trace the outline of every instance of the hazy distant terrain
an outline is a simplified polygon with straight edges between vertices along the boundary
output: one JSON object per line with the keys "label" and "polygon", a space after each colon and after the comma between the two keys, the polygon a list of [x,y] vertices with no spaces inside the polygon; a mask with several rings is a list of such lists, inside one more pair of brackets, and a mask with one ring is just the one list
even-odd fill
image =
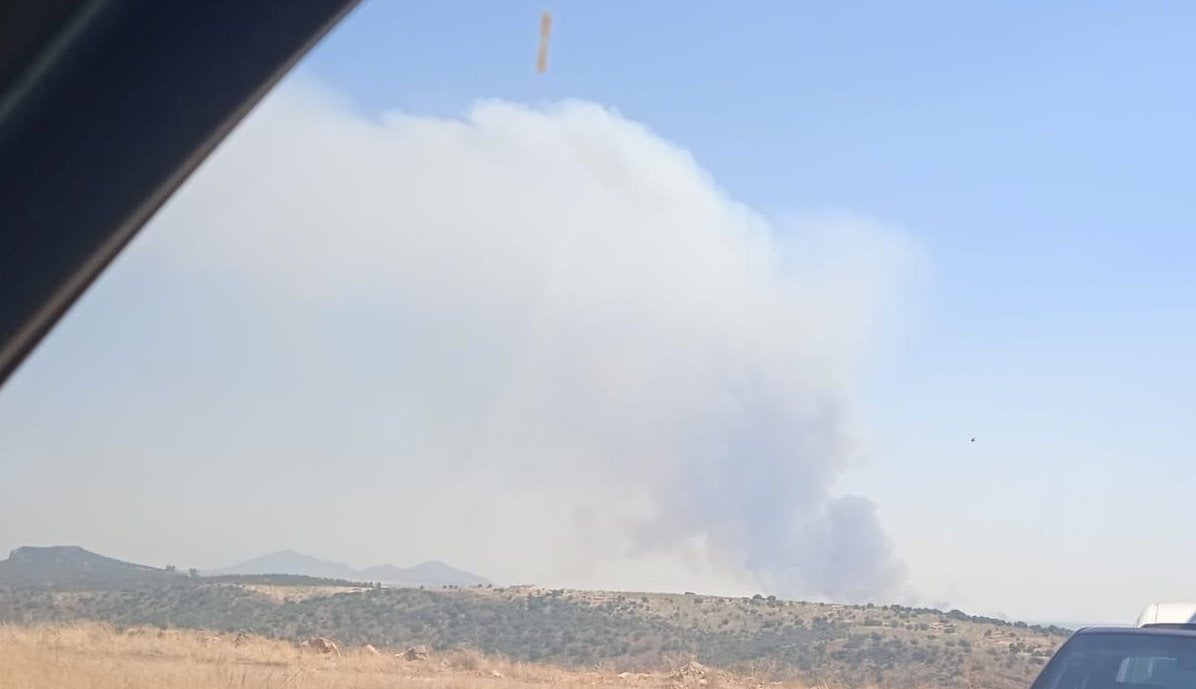
{"label": "hazy distant terrain", "polygon": [[324,635],[344,645],[397,648],[420,643],[439,650],[469,649],[514,660],[577,668],[602,667],[622,671],[661,671],[692,659],[709,666],[776,679],[793,679],[852,687],[949,687],[966,680],[970,687],[1023,688],[1068,633],[1064,630],[941,611],[897,606],[850,606],[777,600],[771,597],[725,598],[686,594],[626,593],[480,586],[434,590],[383,588],[309,577],[196,577],[159,574],[147,579],[136,569],[134,576],[125,587],[108,585],[87,591],[77,586],[80,576],[57,575],[72,586],[11,586],[0,589],[0,621],[25,625],[91,620],[129,627],[194,628],[226,633],[245,632],[289,641]]}
{"label": "hazy distant terrain", "polygon": [[236,565],[203,573],[213,575],[278,574],[290,574],[332,579],[378,582],[392,586],[427,587],[484,585],[490,582],[484,578],[437,561],[426,562],[409,568],[404,568],[389,564],[358,569],[344,563],[334,562],[287,550],[267,554]]}
{"label": "hazy distant terrain", "polygon": [[426,562],[410,568],[387,565],[358,569],[346,564],[324,560],[292,551],[277,551],[230,567],[202,572],[192,569],[185,572],[169,567],[158,568],[119,560],[94,553],[77,546],[58,546],[38,547],[26,546],[14,549],[8,558],[0,561],[0,586],[67,589],[71,588],[96,589],[127,586],[134,583],[177,582],[180,575],[201,576],[207,581],[275,583],[281,582],[290,585],[328,583],[362,586],[364,582],[385,584],[394,587],[435,587],[485,585],[490,583],[484,578],[437,561]]}

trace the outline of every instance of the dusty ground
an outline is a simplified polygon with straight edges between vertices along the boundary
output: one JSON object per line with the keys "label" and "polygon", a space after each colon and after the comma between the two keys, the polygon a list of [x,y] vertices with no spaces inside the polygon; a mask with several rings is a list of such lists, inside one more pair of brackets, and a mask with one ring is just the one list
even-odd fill
{"label": "dusty ground", "polygon": [[342,649],[342,656],[316,653],[285,642],[256,638],[236,640],[231,636],[185,631],[131,630],[120,632],[98,624],[76,624],[68,626],[0,626],[0,686],[9,689],[228,689],[246,687],[261,689],[512,689],[533,686],[640,689],[694,687],[777,688],[797,686],[759,682],[753,678],[732,676],[691,663],[670,673],[643,674],[573,671],[535,664],[513,663],[471,652],[433,653],[424,659],[406,660],[393,649],[372,652],[368,649]]}

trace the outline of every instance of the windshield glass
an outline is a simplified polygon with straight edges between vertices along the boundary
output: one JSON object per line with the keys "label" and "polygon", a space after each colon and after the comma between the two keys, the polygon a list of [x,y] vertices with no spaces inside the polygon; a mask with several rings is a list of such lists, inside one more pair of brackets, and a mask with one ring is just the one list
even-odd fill
{"label": "windshield glass", "polygon": [[1096,634],[1080,635],[1069,641],[1034,684],[1032,689],[1112,689],[1116,687],[1131,687],[1139,689],[1190,689],[1196,686],[1196,636],[1128,634]]}
{"label": "windshield glass", "polygon": [[[1196,411],[1196,221],[1192,221],[1196,152],[1196,3],[949,3],[415,2],[363,1],[226,137],[0,391],[0,666],[49,664],[112,680],[84,686],[177,689],[152,677],[162,657],[196,675],[178,686],[316,689],[351,687],[516,689],[520,676],[554,686],[650,687],[700,685],[907,689],[1026,689],[1074,628],[1130,622],[1148,604],[1196,597],[1196,549],[1176,546],[1196,484],[1191,437]],[[1092,677],[1170,686],[1164,660],[1106,670],[1097,653]],[[168,120],[149,109],[139,127]]]}

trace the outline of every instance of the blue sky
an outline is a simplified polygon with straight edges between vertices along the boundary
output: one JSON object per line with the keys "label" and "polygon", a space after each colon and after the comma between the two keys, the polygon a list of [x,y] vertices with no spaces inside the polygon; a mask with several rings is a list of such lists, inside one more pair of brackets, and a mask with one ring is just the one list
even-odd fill
{"label": "blue sky", "polygon": [[[540,3],[445,5],[368,2],[312,56],[305,68],[346,90],[365,112],[395,107],[443,115],[456,114],[479,96],[531,101],[584,97],[613,107],[688,149],[729,193],[768,213],[848,209],[900,226],[926,251],[930,274],[901,343],[878,358],[867,385],[875,458],[849,480],[876,499],[902,547],[933,551],[941,547],[937,532],[977,523],[949,541],[1026,552],[1063,581],[1077,573],[1051,559],[1081,558],[1114,578],[1130,565],[1105,562],[1113,554],[1182,563],[1183,580],[1196,571],[1196,558],[1177,556],[1174,525],[1192,487],[1190,427],[1194,384],[1191,162],[1196,157],[1194,51],[1187,28],[1196,20],[1196,8],[1187,3],[757,3],[742,8],[726,3],[556,3],[550,74],[541,78],[528,69]],[[1110,581],[1100,592],[1122,598],[1092,615],[1132,609],[1150,590]],[[964,555],[926,556],[946,571]],[[1160,582],[1158,595],[1183,595],[1173,582]],[[949,573],[935,582],[959,586]],[[953,514],[985,513],[956,522]]]}
{"label": "blue sky", "polygon": [[[285,98],[277,128],[316,136],[338,122],[359,132],[401,110],[425,128],[469,118],[479,98],[550,110],[547,124],[522,110],[490,115],[546,136],[592,124],[614,140],[647,150],[645,178],[659,172],[705,201],[719,193],[767,219],[778,242],[810,217],[856,218],[894,234],[918,268],[894,290],[885,329],[867,337],[865,358],[813,353],[851,369],[849,388],[806,378],[796,388],[844,395],[859,417],[861,453],[795,473],[826,488],[816,504],[848,494],[866,495],[908,576],[908,599],[1048,621],[1128,621],[1148,601],[1191,597],[1196,553],[1185,547],[1184,509],[1195,487],[1188,448],[1194,389],[1191,165],[1196,149],[1196,51],[1189,37],[1196,7],[1183,3],[752,3],[422,3],[375,0],[365,2],[306,59],[288,84],[332,93],[337,106]],[[258,285],[235,235],[209,263],[180,261],[168,246],[191,247],[206,222],[246,228],[302,213],[219,201],[238,186],[215,179],[152,225],[0,396],[0,465],[47,491],[55,484],[31,461],[75,456],[77,448],[51,431],[55,410],[69,410],[81,437],[117,468],[91,477],[133,487],[164,486],[150,501],[165,519],[122,541],[128,519],[86,529],[64,518],[28,531],[0,530],[0,545],[37,539],[113,548],[129,555],[215,566],[284,546],[372,565],[370,548],[288,536],[282,517],[236,535],[208,534],[186,548],[188,512],[216,493],[241,510],[260,496],[248,488],[226,488],[189,466],[212,461],[246,485],[269,481],[283,461],[235,459],[340,446],[375,471],[406,434],[377,431],[364,405],[406,418],[429,397],[404,397],[388,385],[427,385],[411,361],[449,342],[489,362],[464,339],[423,346],[412,331],[447,327],[398,308],[397,325],[380,323],[397,306],[381,296],[278,296],[284,288]],[[674,568],[717,551],[719,525],[693,517],[666,526],[695,537],[598,574],[524,553],[551,584],[699,588]],[[416,537],[378,559],[440,559],[512,577],[540,577],[467,539],[448,545]],[[324,496],[316,484],[330,450],[312,455],[290,487],[304,500],[348,510],[358,502],[413,499],[372,485]],[[226,173],[267,147],[263,124],[234,135],[249,142],[209,168]],[[547,7],[555,18],[548,74],[533,71],[539,13]],[[568,99],[591,102],[651,132],[647,138],[595,113],[550,111]],[[691,155],[713,186],[712,192],[656,148],[658,138]],[[837,307],[835,289],[890,290],[887,281],[830,275],[828,303]],[[691,580],[733,593],[736,576],[711,564]],[[0,517],[13,524],[20,496],[0,491]],[[852,348],[854,325],[815,315]],[[559,191],[552,175],[527,193],[528,205]],[[566,504],[581,478],[566,476],[552,486]],[[771,354],[752,350],[749,363],[781,375]],[[631,362],[650,374],[675,375],[637,354]],[[481,375],[451,382],[473,391],[494,382]],[[596,478],[595,505],[619,491]],[[256,509],[282,511],[283,497],[270,497]],[[759,525],[768,510],[730,522]],[[833,255],[826,261],[854,265],[858,257]],[[370,157],[361,151],[343,160],[351,167]],[[484,510],[460,527],[496,518]],[[628,500],[627,524],[642,517]],[[793,287],[767,279],[763,291]],[[541,513],[528,495],[528,520]],[[370,275],[366,262],[343,264]],[[178,465],[152,459],[174,453]]]}

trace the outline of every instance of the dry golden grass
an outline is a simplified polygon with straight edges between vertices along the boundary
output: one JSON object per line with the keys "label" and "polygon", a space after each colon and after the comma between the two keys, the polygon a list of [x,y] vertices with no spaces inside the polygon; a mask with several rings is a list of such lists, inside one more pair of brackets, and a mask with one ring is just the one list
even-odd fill
{"label": "dry golden grass", "polygon": [[360,593],[370,589],[338,586],[290,586],[248,584],[242,588],[261,594],[278,601],[300,601],[314,598],[346,593]]}
{"label": "dry golden grass", "polygon": [[515,663],[469,651],[434,654],[424,660],[406,661],[385,650],[377,656],[366,649],[342,649],[343,656],[321,655],[285,642],[252,637],[235,643],[232,636],[188,631],[130,630],[123,633],[99,624],[74,624],[67,626],[0,626],[0,686],[9,689],[349,689],[517,689],[530,686],[583,687],[587,689],[673,687],[758,687],[766,685],[747,677],[735,677],[712,671],[707,673],[639,674],[575,671],[528,663]]}

